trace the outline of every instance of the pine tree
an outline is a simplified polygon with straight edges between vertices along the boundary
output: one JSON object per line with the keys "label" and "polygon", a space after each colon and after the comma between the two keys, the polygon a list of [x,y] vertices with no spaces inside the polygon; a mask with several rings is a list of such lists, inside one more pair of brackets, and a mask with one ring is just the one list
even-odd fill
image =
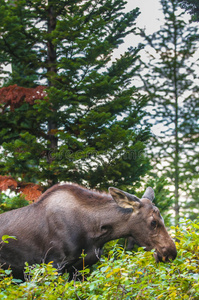
{"label": "pine tree", "polygon": [[[134,32],[135,20],[139,13],[138,8],[126,13],[123,10],[126,1],[116,0],[79,0],[57,1],[53,0],[7,1],[0,0],[0,62],[6,64],[12,64],[13,68],[12,73],[6,78],[4,86],[17,85],[24,88],[34,88],[45,85],[45,97],[34,97],[31,103],[27,101],[24,93],[24,101],[12,109],[10,103],[0,98],[2,108],[0,140],[2,146],[0,170],[1,175],[10,175],[19,180],[51,184],[61,181],[71,181],[97,188],[106,188],[111,184],[124,188],[139,180],[140,176],[144,175],[149,167],[149,162],[143,153],[149,134],[147,127],[141,126],[146,99],[138,94],[130,81],[137,71],[136,62],[138,55],[138,49],[131,48],[117,59],[112,59],[113,51],[118,48],[128,34]],[[10,102],[16,102],[14,98]]]}
{"label": "pine tree", "polygon": [[187,10],[192,16],[192,20],[195,21],[199,21],[199,1],[197,0],[178,0],[179,3],[181,7]]}
{"label": "pine tree", "polygon": [[[198,33],[198,29],[186,23],[184,18],[185,12],[179,9],[178,1],[174,0],[162,0],[161,2],[165,18],[165,22],[159,31],[148,37],[142,29],[141,34],[145,39],[149,47],[149,61],[144,64],[144,74],[141,76],[144,83],[144,87],[151,100],[151,105],[152,117],[155,121],[159,131],[152,141],[152,150],[154,162],[154,169],[158,168],[165,177],[170,178],[170,187],[173,187],[173,192],[175,200],[174,207],[176,219],[176,226],[179,222],[180,214],[180,208],[185,209],[189,216],[194,216],[194,210],[198,212],[199,199],[196,190],[198,175],[198,164],[199,160],[198,151],[198,143],[199,139],[198,132],[199,102],[199,89],[197,83],[198,78],[197,71],[197,61],[192,60],[198,47],[196,40]],[[184,197],[186,203],[182,204]]]}

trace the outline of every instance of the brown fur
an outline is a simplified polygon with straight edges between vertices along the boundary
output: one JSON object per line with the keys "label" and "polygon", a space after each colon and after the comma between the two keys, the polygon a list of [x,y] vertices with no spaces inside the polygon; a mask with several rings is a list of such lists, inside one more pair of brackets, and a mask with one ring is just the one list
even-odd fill
{"label": "brown fur", "polygon": [[50,188],[45,192],[44,192],[38,200],[38,202],[40,202],[44,201],[50,196],[58,191],[62,191],[60,190],[66,191],[70,193],[76,198],[78,202],[81,202],[87,205],[92,205],[90,204],[98,205],[102,205],[106,202],[108,202],[113,201],[112,197],[108,194],[93,190],[86,189],[86,188],[77,184],[56,184]]}

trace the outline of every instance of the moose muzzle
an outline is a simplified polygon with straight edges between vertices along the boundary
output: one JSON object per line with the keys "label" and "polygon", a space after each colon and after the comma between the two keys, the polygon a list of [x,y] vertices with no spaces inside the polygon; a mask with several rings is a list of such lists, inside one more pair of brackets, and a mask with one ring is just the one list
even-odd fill
{"label": "moose muzzle", "polygon": [[164,248],[157,250],[157,248],[155,254],[154,252],[154,257],[157,263],[160,262],[170,262],[174,260],[175,260],[176,256],[177,256],[177,252],[176,247],[174,242],[172,240],[172,244],[169,248],[163,247]]}

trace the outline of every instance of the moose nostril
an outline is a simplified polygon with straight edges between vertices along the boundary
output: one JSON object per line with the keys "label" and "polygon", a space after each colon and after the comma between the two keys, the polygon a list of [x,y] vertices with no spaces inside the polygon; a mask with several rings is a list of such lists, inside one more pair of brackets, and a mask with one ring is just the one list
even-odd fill
{"label": "moose nostril", "polygon": [[175,260],[175,259],[177,255],[177,251],[173,251],[172,253],[170,252],[168,256],[167,254],[167,261],[171,261]]}
{"label": "moose nostril", "polygon": [[168,255],[168,250],[164,247],[160,250],[162,250],[161,253],[162,251],[162,256],[165,257],[169,256]]}
{"label": "moose nostril", "polygon": [[174,256],[168,256],[168,261],[172,262],[175,258]]}
{"label": "moose nostril", "polygon": [[168,256],[169,259],[175,260],[175,259],[177,256],[177,250],[175,246],[174,246],[172,250],[170,252]]}
{"label": "moose nostril", "polygon": [[177,256],[177,250],[175,248],[175,250],[171,256],[172,260],[176,260],[175,259]]}
{"label": "moose nostril", "polygon": [[177,256],[177,252],[176,248],[170,249],[169,249],[165,247],[163,247],[160,252],[161,253],[162,261],[167,262],[175,260],[176,256]]}

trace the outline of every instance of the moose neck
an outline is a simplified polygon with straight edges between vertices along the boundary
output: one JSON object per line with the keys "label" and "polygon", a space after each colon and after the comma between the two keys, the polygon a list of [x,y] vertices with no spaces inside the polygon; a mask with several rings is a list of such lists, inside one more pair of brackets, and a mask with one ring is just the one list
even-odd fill
{"label": "moose neck", "polygon": [[90,231],[91,236],[99,242],[100,246],[109,241],[123,237],[128,237],[130,234],[128,223],[129,217],[130,219],[131,217],[133,221],[132,212],[133,214],[132,209],[123,209],[119,207],[116,203],[108,203],[110,204],[106,207],[107,206],[101,207],[96,213],[95,211],[92,215],[93,219],[94,217],[93,221],[95,225],[93,228],[93,232]]}

